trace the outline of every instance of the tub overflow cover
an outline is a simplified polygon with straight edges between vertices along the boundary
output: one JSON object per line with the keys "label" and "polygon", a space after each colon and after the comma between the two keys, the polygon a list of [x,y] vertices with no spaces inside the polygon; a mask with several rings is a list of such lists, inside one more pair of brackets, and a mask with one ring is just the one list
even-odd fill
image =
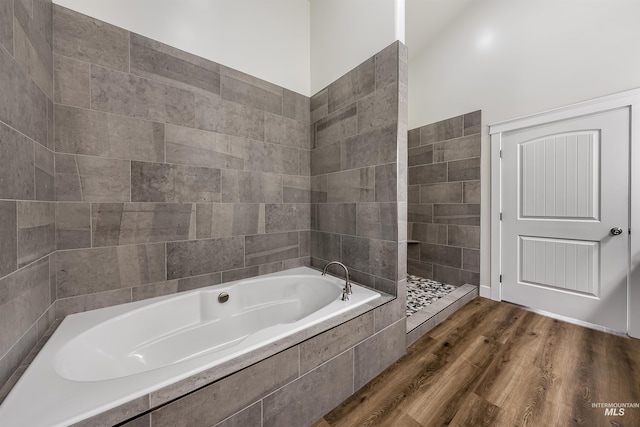
{"label": "tub overflow cover", "polygon": [[228,301],[229,299],[229,294],[225,292],[221,292],[218,297],[218,301],[221,303],[224,303]]}

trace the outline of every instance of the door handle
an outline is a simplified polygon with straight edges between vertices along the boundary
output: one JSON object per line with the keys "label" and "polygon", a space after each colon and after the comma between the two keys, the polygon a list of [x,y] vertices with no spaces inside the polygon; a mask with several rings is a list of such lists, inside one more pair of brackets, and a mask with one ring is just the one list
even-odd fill
{"label": "door handle", "polygon": [[613,229],[612,227],[610,231],[611,235],[616,236],[622,234],[623,232],[622,228],[618,227],[614,227]]}

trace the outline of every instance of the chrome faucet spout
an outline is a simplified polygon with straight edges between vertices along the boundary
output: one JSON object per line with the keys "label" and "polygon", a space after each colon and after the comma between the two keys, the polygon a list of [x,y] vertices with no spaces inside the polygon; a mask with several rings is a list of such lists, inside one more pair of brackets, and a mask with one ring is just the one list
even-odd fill
{"label": "chrome faucet spout", "polygon": [[324,268],[322,274],[325,277],[328,267],[335,264],[341,266],[345,271],[346,280],[345,287],[345,291],[347,295],[353,294],[352,293],[352,289],[349,274],[349,272],[347,268],[343,263],[336,261],[332,261],[328,263],[327,263]]}

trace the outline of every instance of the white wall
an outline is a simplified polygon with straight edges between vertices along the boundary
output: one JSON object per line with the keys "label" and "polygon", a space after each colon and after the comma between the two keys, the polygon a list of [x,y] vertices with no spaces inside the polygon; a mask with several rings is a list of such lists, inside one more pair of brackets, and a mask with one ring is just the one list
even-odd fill
{"label": "white wall", "polygon": [[341,76],[398,39],[404,43],[404,0],[311,0],[311,95],[316,93]]}
{"label": "white wall", "polygon": [[109,0],[53,0],[58,4],[137,33],[263,79],[307,96],[310,96],[310,5],[309,0]]}
{"label": "white wall", "polygon": [[[410,52],[409,71],[409,129],[478,109],[482,110],[483,130],[482,169],[481,284],[489,284],[490,254],[490,155],[487,125],[497,122],[626,90],[640,87],[640,53],[638,42],[640,38],[640,0],[479,0],[474,2],[420,52]],[[407,15],[412,14],[411,3],[407,3]]]}

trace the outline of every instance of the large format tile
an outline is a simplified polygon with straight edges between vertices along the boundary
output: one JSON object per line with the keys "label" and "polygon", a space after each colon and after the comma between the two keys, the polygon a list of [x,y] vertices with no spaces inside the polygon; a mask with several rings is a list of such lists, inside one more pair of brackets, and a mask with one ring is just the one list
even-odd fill
{"label": "large format tile", "polygon": [[44,258],[0,280],[0,320],[0,355],[4,355],[47,309],[51,303],[51,298],[49,280],[49,258]]}
{"label": "large format tile", "polygon": [[397,259],[397,242],[378,240],[349,236],[342,236],[342,241],[341,258],[346,265],[360,271],[373,275],[392,280],[396,279]]}
{"label": "large format tile", "polygon": [[339,142],[324,146],[311,150],[311,176],[340,171],[341,170],[342,156],[342,144]]}
{"label": "large format tile", "polygon": [[353,351],[349,350],[310,372],[265,398],[263,402],[263,423],[264,427],[289,426],[299,426],[310,425],[344,400],[353,393]]}
{"label": "large format tile", "polygon": [[0,43],[9,53],[13,54],[13,28],[14,4],[14,0],[0,0]]}
{"label": "large format tile", "polygon": [[260,401],[248,407],[217,424],[213,427],[237,427],[258,426],[262,424],[262,402]]}
{"label": "large format tile", "polygon": [[216,203],[218,204],[198,204],[196,212],[196,222],[197,238],[202,239],[237,236],[241,235],[262,234],[265,232],[265,208],[264,204]]}
{"label": "large format tile", "polygon": [[398,72],[399,62],[399,42],[395,42],[390,45],[375,55],[376,69],[375,73],[376,89],[382,88],[390,84],[397,83],[399,76]]}
{"label": "large format tile", "polygon": [[131,167],[129,161],[93,157],[62,154],[55,154],[55,174],[56,200],[61,201],[121,202],[130,201],[130,171]]}
{"label": "large format tile", "polygon": [[448,244],[454,246],[476,249],[480,249],[480,228],[477,226],[471,226],[449,225],[448,228]]}
{"label": "large format tile", "polygon": [[232,237],[226,238],[167,243],[167,279],[171,280],[179,278],[201,275],[221,271],[235,269],[244,266],[244,254],[245,250],[244,237]]}
{"label": "large format tile", "polygon": [[342,160],[344,169],[348,169],[379,165],[389,163],[395,162],[397,153],[397,127],[395,123],[391,125],[375,129],[350,138],[343,142],[343,151]]}
{"label": "large format tile", "polygon": [[47,98],[45,94],[28,76],[9,53],[0,48],[0,68],[2,72],[0,76],[0,92],[2,96],[0,100],[0,120],[45,146],[47,145]]}
{"label": "large format tile", "polygon": [[394,84],[390,84],[381,89],[379,89],[366,97],[358,101],[358,114],[357,118],[358,128],[358,133],[366,132],[372,129],[395,124],[398,120],[398,85]]}
{"label": "large format tile", "polygon": [[294,175],[298,173],[299,169],[299,149],[278,144],[264,143],[256,141],[247,140],[245,144],[245,170],[251,171]]}
{"label": "large format tile", "polygon": [[456,247],[441,245],[437,245],[426,243],[421,243],[420,253],[422,262],[448,266],[449,267],[461,268],[462,264],[462,249]]}
{"label": "large format tile", "polygon": [[480,204],[435,204],[433,210],[433,223],[466,225],[480,225]]}
{"label": "large format tile", "polygon": [[220,87],[220,92],[221,98],[230,101],[268,112],[280,115],[282,114],[283,98],[283,93],[282,88],[273,87],[276,90],[266,90],[249,82],[234,78],[225,74],[221,76]]}
{"label": "large format tile", "polygon": [[398,178],[397,165],[395,162],[383,165],[379,165],[375,167],[375,202],[392,202],[398,200]]}
{"label": "large format tile", "polygon": [[375,63],[375,57],[371,57],[332,83],[328,87],[328,111],[331,113],[346,105],[350,104],[367,95],[375,90],[375,77],[376,72]]}
{"label": "large format tile", "polygon": [[55,109],[55,142],[56,152],[87,155],[131,160],[164,161],[164,146],[165,142],[164,127],[162,123],[152,122],[128,117],[58,105]]}
{"label": "large format tile", "polygon": [[3,123],[0,123],[0,157],[1,161],[0,174],[0,199],[18,199],[27,200],[35,198],[35,169],[34,150],[33,143],[26,137],[7,126]]}
{"label": "large format tile", "polygon": [[470,135],[478,133],[481,131],[481,109],[473,112],[463,115],[463,135]]}
{"label": "large format tile", "polygon": [[315,128],[313,144],[312,148],[317,148],[337,142],[357,134],[357,108],[355,104],[347,107],[321,119],[315,123]]}
{"label": "large format tile", "polygon": [[222,170],[222,202],[239,203],[281,203],[283,199],[283,177],[279,174],[264,173],[243,171]]}
{"label": "large format tile", "polygon": [[359,343],[374,334],[374,315],[372,310],[349,321],[312,338],[300,344],[300,370],[302,375]]}
{"label": "large format tile", "polygon": [[284,89],[283,96],[283,116],[294,119],[305,124],[310,124],[310,98],[287,89]]}
{"label": "large format tile", "polygon": [[85,248],[91,247],[92,236],[91,235],[91,205],[88,203],[68,203],[58,202],[56,205],[56,246],[58,250]]}
{"label": "large format tile", "polygon": [[166,145],[166,162],[214,168],[244,170],[245,146],[248,142],[243,138],[190,128],[167,125],[165,129]]}
{"label": "large format tile", "polygon": [[355,169],[329,174],[327,178],[328,187],[327,190],[327,202],[331,203],[350,202],[372,202],[375,198],[375,170],[372,166],[367,168]]}
{"label": "large format tile", "polygon": [[295,232],[280,233],[248,236],[245,239],[245,265],[250,266],[297,258],[299,257],[299,234]]}
{"label": "large format tile", "polygon": [[480,180],[480,157],[448,162],[448,181],[461,181]]}
{"label": "large format tile", "polygon": [[48,149],[38,144],[35,144],[35,195],[37,200],[50,201],[55,200],[55,182],[54,157],[54,153]]}
{"label": "large format tile", "polygon": [[391,326],[385,329],[361,343],[354,348],[354,391],[359,389],[398,359],[404,355],[406,351],[406,320],[402,319]]}
{"label": "large format tile", "polygon": [[92,109],[117,114],[121,114],[144,119],[180,125],[193,127],[195,123],[195,96],[193,92],[166,84],[146,79],[100,66],[92,65],[91,74],[91,103]]}
{"label": "large format tile", "polygon": [[139,76],[156,80],[186,89],[197,88],[220,95],[220,66],[216,63],[137,34],[131,32],[130,39],[130,47],[131,73]]}
{"label": "large format tile", "polygon": [[296,378],[298,373],[298,348],[294,347],[271,357],[190,394],[152,412],[153,427],[165,427],[208,426],[221,421]]}
{"label": "large format tile", "polygon": [[463,202],[466,203],[476,204],[480,204],[481,196],[481,191],[480,180],[476,181],[469,181],[463,182]]}
{"label": "large format tile", "polygon": [[390,240],[397,241],[398,233],[398,227],[397,204],[393,203],[358,203],[356,214],[357,236],[375,239]]}
{"label": "large format tile", "polygon": [[316,229],[320,231],[330,232],[334,233],[356,235],[356,203],[348,203],[328,204],[319,204],[317,207]]}
{"label": "large format tile", "polygon": [[453,182],[451,183],[440,183],[421,185],[420,188],[420,201],[423,203],[462,203],[463,199],[462,190],[462,182]]}
{"label": "large format tile", "polygon": [[296,230],[306,230],[310,229],[310,204],[306,203],[299,203],[297,204],[292,203],[288,204],[266,204],[265,209],[265,233],[275,233]]}
{"label": "large format tile", "polygon": [[56,268],[57,292],[58,298],[63,298],[157,282],[165,280],[165,244],[149,244],[144,245],[58,251],[56,255]]}
{"label": "large format tile", "polygon": [[147,395],[143,396],[127,402],[108,410],[72,425],[72,427],[92,427],[100,425],[114,425],[126,420],[135,414],[139,414],[149,409],[149,399]]}
{"label": "large format tile", "polygon": [[92,223],[93,247],[162,242],[181,240],[195,239],[196,235],[195,224],[195,205],[189,204],[141,203],[94,203],[92,207]]}
{"label": "large format tile", "polygon": [[54,53],[124,71],[129,71],[129,33],[125,30],[55,4],[53,14],[55,34]]}
{"label": "large format tile", "polygon": [[138,202],[162,202],[173,203],[196,202],[219,202],[221,198],[221,174],[220,169],[204,168],[200,167],[155,163],[137,162],[133,161],[131,167],[131,200]]}
{"label": "large format tile", "polygon": [[264,112],[260,110],[249,107],[225,100],[217,96],[200,94],[196,94],[196,120],[195,124],[197,128],[225,134],[239,136],[259,140],[264,140]]}
{"label": "large format tile", "polygon": [[0,201],[0,278],[16,270],[17,268],[17,224],[16,201]]}
{"label": "large format tile", "polygon": [[341,238],[339,234],[326,233],[313,230],[310,233],[310,255],[315,258],[321,259],[326,261],[340,260],[340,252]]}
{"label": "large format tile", "polygon": [[481,138],[480,134],[470,135],[438,143],[432,144],[433,150],[433,162],[439,162],[470,158],[476,157],[480,157],[481,143]]}
{"label": "large format tile", "polygon": [[422,146],[417,146],[414,148],[409,147],[408,154],[408,167],[429,164],[433,163],[433,159],[434,155],[433,150],[435,144],[430,144]]}
{"label": "large format tile", "polygon": [[314,123],[328,115],[328,88],[325,88],[311,97],[310,100],[310,122]]}
{"label": "large format tile", "polygon": [[131,301],[132,289],[127,287],[113,290],[93,292],[85,294],[64,298],[59,298],[56,302],[56,318],[63,318],[68,315],[127,303]]}
{"label": "large format tile", "polygon": [[439,163],[437,164],[430,164],[411,167],[408,168],[408,185],[442,182],[447,182],[447,163]]}
{"label": "large format tile", "polygon": [[462,136],[462,116],[458,116],[453,118],[445,120],[439,122],[424,126],[420,128],[420,133],[421,145],[457,138]]}
{"label": "large format tile", "polygon": [[42,202],[17,202],[18,245],[18,266],[21,267],[26,265],[55,251],[55,208],[54,203]]}
{"label": "large format tile", "polygon": [[310,142],[309,125],[296,120],[281,116],[268,113],[265,113],[265,141],[270,142],[298,147],[299,148],[310,149]]}
{"label": "large format tile", "polygon": [[308,203],[311,201],[310,178],[309,176],[295,176],[285,175],[283,178],[283,203]]}
{"label": "large format tile", "polygon": [[89,63],[64,56],[58,55],[54,55],[54,99],[57,104],[61,104],[85,108],[90,108],[90,86],[91,68]]}
{"label": "large format tile", "polygon": [[32,19],[32,15],[25,8],[23,2],[16,2],[14,6],[14,56],[16,60],[36,84],[46,93],[49,98],[53,98],[53,55],[50,40],[51,35],[46,36],[38,26],[36,20]]}

